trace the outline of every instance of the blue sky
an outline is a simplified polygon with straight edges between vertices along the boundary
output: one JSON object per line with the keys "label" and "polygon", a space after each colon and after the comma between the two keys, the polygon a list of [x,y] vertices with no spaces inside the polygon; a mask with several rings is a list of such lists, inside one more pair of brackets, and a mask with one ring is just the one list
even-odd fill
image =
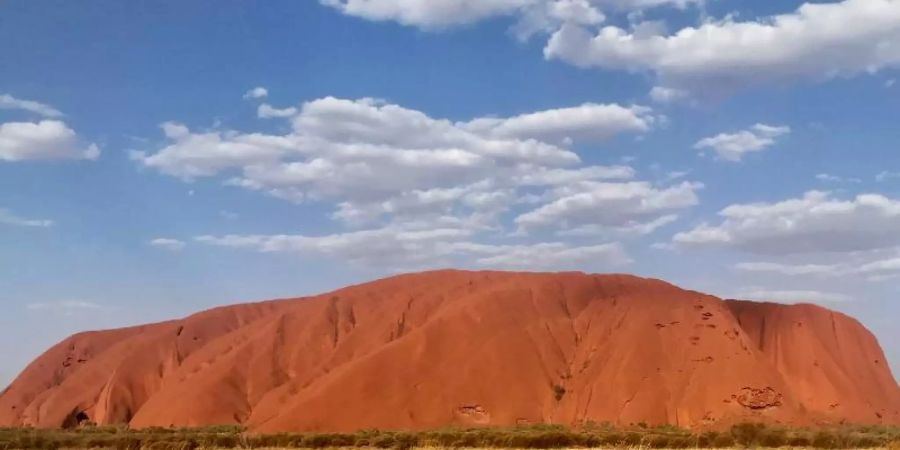
{"label": "blue sky", "polygon": [[0,354],[0,385],[10,381],[32,357],[71,332],[172,318],[220,304],[313,293],[398,272],[440,267],[633,272],[726,297],[815,302],[854,315],[875,332],[896,368],[900,358],[898,279],[900,275],[900,129],[900,1],[852,0],[819,3],[664,0],[345,0],[244,2],[231,1],[73,2],[39,0],[0,3]]}

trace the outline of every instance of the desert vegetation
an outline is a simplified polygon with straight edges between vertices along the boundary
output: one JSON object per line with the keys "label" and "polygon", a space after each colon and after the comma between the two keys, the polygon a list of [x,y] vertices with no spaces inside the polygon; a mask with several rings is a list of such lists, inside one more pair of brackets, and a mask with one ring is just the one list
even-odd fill
{"label": "desert vegetation", "polygon": [[549,425],[502,428],[448,429],[415,432],[368,430],[351,433],[315,433],[253,434],[236,425],[201,428],[159,428],[132,430],[122,427],[84,427],[68,430],[46,430],[26,428],[0,428],[0,450],[25,449],[70,449],[165,450],[192,450],[202,448],[309,448],[359,448],[408,449],[420,447],[445,448],[517,448],[526,449],[585,448],[666,448],[793,447],[838,449],[861,448],[881,448],[900,449],[900,427],[844,426],[815,429],[775,427],[752,423],[735,425],[730,430],[695,432],[670,426],[652,427],[641,424],[625,428],[591,424],[576,429]]}

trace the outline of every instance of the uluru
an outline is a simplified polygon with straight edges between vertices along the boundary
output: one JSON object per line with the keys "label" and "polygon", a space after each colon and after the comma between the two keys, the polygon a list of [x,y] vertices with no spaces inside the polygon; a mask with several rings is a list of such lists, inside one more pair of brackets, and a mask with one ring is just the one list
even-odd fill
{"label": "uluru", "polygon": [[222,307],[178,320],[123,329],[80,333],[59,343],[30,364],[0,396],[0,426],[71,427],[83,422],[129,425],[133,428],[241,424],[256,432],[305,431],[351,431],[361,429],[428,429],[449,426],[505,426],[521,424],[668,424],[691,428],[719,427],[749,421],[796,425],[849,423],[900,424],[900,389],[874,336],[854,318],[821,307],[727,300],[680,288],[663,281],[619,274],[480,272],[445,270],[395,276],[315,296]]}

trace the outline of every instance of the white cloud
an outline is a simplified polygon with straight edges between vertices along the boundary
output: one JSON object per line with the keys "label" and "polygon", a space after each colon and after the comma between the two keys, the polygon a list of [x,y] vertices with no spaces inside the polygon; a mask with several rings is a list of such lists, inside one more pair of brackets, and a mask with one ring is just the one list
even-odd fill
{"label": "white cloud", "polygon": [[268,96],[268,90],[263,87],[256,87],[247,91],[243,96],[243,98],[248,100],[251,99],[259,99],[264,98]]}
{"label": "white cloud", "polygon": [[[805,79],[820,80],[871,73],[900,66],[900,5],[894,0],[849,0],[827,3],[806,3],[791,12],[739,22],[734,13],[720,20],[703,20],[702,24],[683,28],[670,33],[662,21],[637,22],[643,10],[663,6],[680,8],[705,2],[686,0],[319,0],[322,4],[332,7],[344,14],[374,21],[390,21],[427,30],[439,30],[496,17],[513,18],[512,34],[523,40],[540,33],[551,33],[544,50],[545,58],[562,60],[580,66],[656,74],[658,87],[650,93],[655,102],[669,102],[686,97],[685,93],[715,95],[737,88],[768,83],[782,83]],[[603,25],[608,13],[629,12],[630,29]]]}
{"label": "white cloud", "polygon": [[454,26],[464,25],[495,17],[509,16],[519,18],[512,32],[523,39],[537,32],[549,32],[558,27],[560,23],[575,23],[583,25],[595,25],[603,21],[604,17],[601,10],[632,11],[664,6],[684,7],[691,4],[700,3],[700,0],[319,0],[324,5],[332,7],[344,14],[374,21],[389,21],[426,30],[439,30]]}
{"label": "white cloud", "polygon": [[[219,177],[224,183],[296,202],[313,202],[333,206],[332,218],[347,229],[324,236],[286,235],[246,235],[200,236],[196,240],[222,246],[318,255],[363,264],[381,264],[392,267],[506,263],[503,254],[534,254],[533,267],[542,259],[572,268],[592,255],[597,262],[627,259],[620,244],[611,241],[647,233],[674,220],[678,211],[695,205],[698,184],[687,182],[667,188],[636,179],[635,169],[624,165],[585,165],[569,146],[573,142],[594,142],[622,133],[644,133],[654,128],[659,120],[647,107],[588,104],[504,118],[480,118],[455,122],[375,99],[346,100],[328,97],[303,103],[293,115],[283,114],[292,131],[279,135],[216,130],[195,132],[175,122],[162,125],[168,142],[157,152],[132,154],[139,164],[179,178]],[[559,236],[586,236],[594,239],[590,244],[572,245],[568,243],[499,245],[496,239],[521,238],[524,232],[558,231]],[[595,211],[561,207],[578,201],[583,196],[589,196]]]}
{"label": "white cloud", "polygon": [[844,302],[852,299],[844,294],[814,290],[770,290],[750,287],[739,290],[735,297],[742,299],[760,301],[771,301],[787,303],[825,303]]}
{"label": "white cloud", "polygon": [[860,183],[863,181],[861,179],[853,177],[844,177],[830,174],[826,173],[819,173],[814,177],[818,180],[822,182],[833,183]]}
{"label": "white cloud", "polygon": [[156,238],[149,241],[149,245],[158,248],[166,250],[175,252],[183,250],[186,245],[183,241],[175,239],[169,238]]}
{"label": "white cloud", "polygon": [[667,214],[654,218],[649,218],[642,220],[630,220],[626,224],[618,226],[613,226],[598,224],[589,224],[581,225],[571,228],[564,228],[556,233],[560,236],[605,236],[617,238],[639,236],[649,234],[664,226],[674,222],[679,218],[674,214]]}
{"label": "white cloud", "polygon": [[444,188],[440,187],[407,191],[400,193],[382,201],[344,201],[339,203],[333,217],[347,224],[356,226],[379,221],[385,217],[389,217],[394,221],[405,221],[427,217],[438,218],[449,216],[468,217],[468,219],[480,222],[486,227],[490,226],[499,214],[505,211],[515,199],[513,190],[496,187],[489,180],[462,186]]}
{"label": "white cloud", "polygon": [[826,252],[848,252],[883,249],[900,245],[900,201],[877,194],[861,194],[849,200],[836,199],[829,192],[809,191],[800,198],[790,199],[775,203],[732,204],[718,213],[724,219],[717,225],[702,224],[689,231],[676,234],[672,241],[680,247],[693,247],[704,246],[737,248],[751,253],[784,255]]}
{"label": "white cloud", "polygon": [[735,162],[740,161],[746,153],[762,151],[776,143],[776,139],[790,133],[790,128],[786,126],[773,126],[762,124],[756,124],[748,129],[732,133],[724,133],[702,139],[695,144],[694,148],[700,150],[711,149],[723,160]]}
{"label": "white cloud", "polygon": [[528,245],[487,246],[482,250],[490,255],[476,258],[476,262],[482,266],[494,268],[527,269],[550,269],[555,270],[578,269],[590,265],[599,265],[603,267],[619,266],[631,263],[631,259],[627,254],[621,244],[613,243],[585,246],[573,246],[556,242]]}
{"label": "white cloud", "polygon": [[200,236],[195,239],[203,243],[227,247],[248,249],[266,253],[292,253],[327,257],[362,265],[371,264],[378,264],[382,267],[393,265],[420,265],[446,258],[454,253],[453,246],[471,235],[470,231],[457,227],[449,227],[427,229],[409,227],[389,226],[389,227],[320,236],[290,235],[250,235]]}
{"label": "white cloud", "polygon": [[876,181],[880,182],[884,182],[889,181],[893,179],[900,179],[900,172],[883,171],[876,175]]}
{"label": "white cloud", "polygon": [[320,0],[322,4],[335,8],[344,14],[374,21],[392,21],[405,25],[428,29],[438,29],[476,22],[490,17],[514,14],[522,8],[534,4],[536,0]]}
{"label": "white cloud", "polygon": [[281,109],[275,108],[270,105],[266,103],[258,105],[257,114],[258,118],[279,118],[292,117],[298,113],[298,109],[294,107],[290,107]]}
{"label": "white cloud", "polygon": [[658,119],[653,116],[650,108],[639,106],[624,107],[616,104],[602,104],[586,103],[576,107],[553,109],[506,118],[479,118],[462,125],[463,128],[473,132],[498,138],[535,139],[551,142],[584,141],[602,141],[619,134],[630,132],[645,132],[650,130]]}
{"label": "white cloud", "polygon": [[4,208],[0,208],[0,224],[28,227],[47,228],[53,226],[54,224],[53,220],[23,218]]}
{"label": "white cloud", "polygon": [[74,131],[61,121],[53,120],[43,120],[35,123],[29,122],[9,122],[0,124],[0,161],[52,160],[59,159],[95,159],[99,156],[100,150],[95,144],[81,145]]}
{"label": "white cloud", "polygon": [[690,171],[670,171],[663,176],[662,179],[665,182],[669,182],[680,179],[684,178],[689,175]]}
{"label": "white cloud", "polygon": [[605,15],[588,0],[554,0],[552,1],[535,1],[530,7],[522,8],[519,19],[511,29],[512,33],[520,40],[526,40],[538,33],[550,33],[557,29],[562,23],[576,23],[580,25],[596,25],[606,20]]}
{"label": "white cloud", "polygon": [[592,0],[592,3],[604,8],[611,8],[620,11],[640,12],[649,9],[658,7],[667,6],[682,9],[692,5],[703,5],[707,0]]}
{"label": "white cloud", "polygon": [[[381,154],[413,163],[441,160],[469,164],[480,160],[491,159],[505,164],[523,162],[556,165],[576,164],[580,159],[571,151],[537,140],[486,136],[468,129],[464,124],[455,124],[447,120],[432,118],[421,112],[373,99],[346,100],[327,97],[305,103],[300,114],[293,121],[295,133],[310,140],[310,144],[334,144],[340,153],[354,157]],[[604,126],[600,121],[594,126]]]}
{"label": "white cloud", "polygon": [[849,277],[861,277],[870,282],[882,281],[900,276],[900,257],[895,249],[892,256],[884,256],[874,255],[864,252],[858,255],[852,255],[850,262],[827,264],[814,263],[810,264],[789,264],[773,262],[744,262],[735,265],[735,269],[746,272],[770,273],[793,277],[802,276],[808,276],[822,278]]}
{"label": "white cloud", "polygon": [[820,264],[788,264],[769,262],[744,262],[734,265],[737,270],[748,272],[765,272],[791,276],[804,275],[835,275],[841,272],[840,268],[836,265]]}
{"label": "white cloud", "polygon": [[225,210],[221,210],[223,211],[219,211],[219,215],[223,218],[224,218],[228,220],[235,220],[239,218],[241,216],[237,213],[232,211]]}
{"label": "white cloud", "polygon": [[[652,231],[657,227],[669,222],[673,219],[667,216],[672,212],[696,205],[698,201],[696,191],[702,188],[702,184],[686,182],[666,188],[658,188],[646,182],[611,183],[595,182],[585,182],[580,185],[564,189],[559,198],[536,209],[518,216],[514,222],[524,231],[546,228],[560,228],[564,230],[584,230],[580,227],[602,227],[620,231],[635,230]],[[661,218],[665,218],[662,222],[658,222]]]}
{"label": "white cloud", "polygon": [[587,166],[576,169],[535,167],[531,170],[517,174],[514,178],[514,184],[525,186],[558,186],[594,180],[628,180],[635,176],[635,170],[628,166],[615,165],[617,166]]}
{"label": "white cloud", "polygon": [[63,116],[63,114],[58,110],[49,105],[34,101],[18,99],[8,94],[0,94],[0,109],[6,109],[21,110],[37,114],[46,117],[54,118]]}
{"label": "white cloud", "polygon": [[63,300],[65,301],[49,302],[41,302],[31,303],[25,306],[29,309],[39,311],[50,310],[56,312],[61,312],[65,314],[69,314],[77,310],[93,310],[100,309],[101,305],[95,303],[79,300]]}
{"label": "white cloud", "polygon": [[667,104],[675,103],[685,101],[690,99],[690,94],[686,91],[682,89],[673,88],[661,86],[654,86],[649,93],[650,98],[656,103]]}
{"label": "white cloud", "polygon": [[132,152],[131,157],[145,166],[153,168],[167,174],[187,179],[214,175],[226,169],[275,162],[284,154],[293,150],[297,143],[289,137],[285,137],[256,134],[240,134],[229,132],[223,133],[217,132],[193,133],[186,127],[180,124],[169,122],[162,125],[165,136],[170,139],[171,143],[153,155],[149,155],[144,152]]}
{"label": "white cloud", "polygon": [[782,82],[800,79],[824,79],[868,73],[900,66],[900,3],[895,0],[846,0],[832,3],[804,3],[795,12],[741,22],[730,17],[720,21],[709,21],[697,27],[687,27],[672,33],[641,33],[612,26],[603,27],[598,32],[573,24],[566,24],[553,34],[544,50],[545,57],[564,60],[579,66],[655,73],[663,86],[687,89],[700,93],[772,82]]}
{"label": "white cloud", "polygon": [[476,218],[487,226],[526,194],[552,200],[556,194],[546,194],[565,185],[591,181],[628,180],[634,178],[634,170],[626,166],[582,166],[578,155],[556,140],[578,140],[595,141],[619,133],[648,131],[654,123],[650,108],[591,104],[526,114],[505,119],[483,117],[461,123],[432,118],[424,113],[374,99],[346,100],[328,97],[304,103],[290,120],[294,130],[285,135],[245,134],[229,131],[193,132],[181,124],[165,123],[162,128],[170,143],[154,154],[135,152],[132,157],[143,165],[184,179],[225,175],[228,184],[262,192],[296,202],[321,201],[336,203],[335,218],[356,227],[386,219],[449,215]]}
{"label": "white cloud", "polygon": [[892,257],[872,260],[848,270],[852,273],[859,274],[866,276],[869,281],[882,281],[900,276],[900,255]]}
{"label": "white cloud", "polygon": [[587,246],[573,246],[559,242],[515,245],[496,245],[473,242],[471,230],[448,223],[445,227],[426,228],[421,224],[417,226],[395,226],[321,236],[287,235],[250,235],[198,236],[196,241],[212,245],[253,250],[268,253],[293,253],[302,255],[323,256],[366,266],[418,268],[465,264],[472,260],[476,266],[519,268],[577,268],[589,265],[606,267],[627,264],[632,262],[620,243],[609,243]]}

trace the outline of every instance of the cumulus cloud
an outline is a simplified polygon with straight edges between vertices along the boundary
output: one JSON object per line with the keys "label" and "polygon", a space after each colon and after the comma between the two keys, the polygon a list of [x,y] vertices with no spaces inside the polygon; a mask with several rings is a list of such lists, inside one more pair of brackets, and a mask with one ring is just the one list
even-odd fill
{"label": "cumulus cloud", "polygon": [[672,240],[678,247],[719,247],[734,248],[753,253],[777,255],[864,251],[890,248],[900,245],[900,201],[878,194],[862,194],[847,200],[837,199],[830,192],[810,191],[801,197],[773,203],[732,204],[719,212],[722,221],[716,225],[702,224],[689,231],[676,234]]}
{"label": "cumulus cloud", "polygon": [[851,300],[849,296],[839,293],[827,292],[815,290],[771,290],[760,288],[751,287],[742,289],[736,293],[735,297],[742,299],[760,301],[771,301],[787,303],[826,303],[843,302]]}
{"label": "cumulus cloud", "polygon": [[605,140],[615,135],[630,132],[645,132],[650,130],[659,119],[653,116],[650,108],[638,106],[625,107],[615,104],[602,104],[586,103],[576,107],[553,109],[506,118],[479,118],[462,125],[466,129],[477,133],[499,138],[536,139],[546,141],[565,142],[574,140],[587,142]]}
{"label": "cumulus cloud", "polygon": [[554,1],[535,1],[531,6],[522,8],[520,12],[520,18],[510,31],[520,40],[526,40],[538,33],[550,33],[557,29],[562,23],[576,23],[580,25],[596,25],[606,20],[605,15],[587,0],[558,0]]}
{"label": "cumulus cloud", "polygon": [[597,141],[620,133],[649,131],[656,121],[649,108],[591,104],[538,112],[507,118],[478,118],[460,123],[430,117],[422,112],[374,99],[347,100],[328,97],[304,103],[296,114],[288,117],[293,131],[283,135],[221,131],[193,132],[181,124],[167,123],[162,126],[169,143],[155,153],[136,152],[131,156],[144,166],[185,179],[224,175],[228,184],[262,192],[295,202],[322,201],[336,202],[335,218],[356,226],[388,217],[432,215],[479,215],[485,222],[517,203],[525,191],[537,191],[550,201],[557,194],[544,192],[575,183],[593,181],[628,180],[636,175],[628,166],[586,166],[565,143],[571,140]]}
{"label": "cumulus cloud", "polygon": [[833,3],[804,3],[794,12],[745,21],[737,21],[732,17],[668,33],[606,26],[597,31],[572,23],[565,24],[552,35],[544,50],[546,58],[563,60],[579,66],[656,73],[661,86],[703,92],[732,89],[763,83],[810,79],[819,80],[874,72],[900,66],[900,3],[894,0],[845,0]]}
{"label": "cumulus cloud", "polygon": [[268,90],[263,87],[256,87],[247,91],[242,97],[247,100],[254,99],[259,99],[264,98],[268,96]]}
{"label": "cumulus cloud", "polygon": [[442,227],[428,228],[407,225],[401,226],[394,225],[382,228],[319,236],[291,235],[252,235],[198,236],[196,241],[212,245],[253,250],[268,253],[277,252],[328,257],[365,266],[420,268],[464,264],[472,260],[477,266],[519,268],[575,268],[591,265],[605,267],[627,264],[631,261],[621,244],[613,243],[585,246],[574,246],[559,242],[513,245],[500,245],[472,242],[472,231],[449,223]]}
{"label": "cumulus cloud", "polygon": [[645,182],[610,183],[596,182],[586,182],[577,186],[564,188],[565,192],[555,200],[517,217],[514,222],[524,231],[549,228],[560,228],[565,231],[581,232],[598,227],[616,231],[638,231],[640,235],[650,232],[674,219],[670,213],[696,205],[698,201],[696,191],[703,187],[698,183],[685,182],[665,188],[659,188]]}
{"label": "cumulus cloud", "polygon": [[185,242],[177,239],[167,238],[156,238],[151,240],[150,240],[148,244],[154,247],[161,249],[175,252],[180,251],[186,246]]}
{"label": "cumulus cloud", "polygon": [[195,238],[197,242],[226,247],[248,249],[266,253],[293,253],[329,257],[358,264],[407,265],[426,264],[431,261],[438,261],[451,255],[454,251],[453,246],[471,235],[471,231],[451,225],[441,227],[429,228],[406,226],[396,226],[319,236],[293,235],[251,235],[199,236]]}
{"label": "cumulus cloud", "polygon": [[47,228],[53,226],[54,224],[53,220],[39,219],[33,219],[21,217],[6,209],[0,207],[0,224],[16,226],[28,227]]}
{"label": "cumulus cloud", "polygon": [[296,144],[291,137],[286,137],[256,134],[247,134],[211,132],[193,133],[183,125],[169,122],[160,126],[171,143],[153,155],[149,155],[145,152],[132,152],[131,157],[145,166],[156,169],[164,173],[186,179],[214,175],[225,169],[275,162],[285,153],[293,150]]}
{"label": "cumulus cloud", "polygon": [[[278,115],[292,127],[286,134],[244,133],[226,130],[194,131],[174,121],[161,126],[168,141],[157,152],[136,152],[131,156],[142,166],[187,180],[203,177],[216,177],[226,184],[296,202],[313,202],[333,206],[332,218],[347,230],[323,236],[291,235],[234,235],[197,237],[197,241],[224,246],[320,255],[366,265],[378,261],[393,267],[475,264],[513,264],[503,255],[534,255],[533,267],[542,261],[585,261],[592,256],[598,262],[628,259],[617,240],[650,232],[676,219],[677,212],[696,204],[699,184],[687,182],[670,186],[636,180],[636,171],[627,165],[586,165],[570,147],[577,142],[596,142],[623,133],[645,133],[656,127],[659,120],[648,107],[590,104],[537,112],[505,118],[492,117],[453,122],[377,99],[350,100],[327,97],[304,103],[294,112]],[[550,230],[562,237],[594,237],[594,242],[583,245],[494,244],[498,239],[540,234]]]}
{"label": "cumulus cloud", "polygon": [[[849,0],[827,3],[804,3],[791,12],[740,21],[735,14],[669,32],[666,24],[660,21],[637,22],[643,10],[660,7],[684,8],[704,1],[680,0],[319,0],[323,4],[348,15],[374,21],[390,21],[425,30],[439,30],[497,17],[513,18],[512,34],[520,39],[527,39],[537,34],[551,34],[543,50],[546,58],[562,60],[578,66],[656,74],[657,84],[650,97],[662,103],[686,99],[686,94],[714,95],[753,85],[846,77],[900,67],[900,5],[894,0]],[[604,26],[608,13],[629,13],[630,27]]]}
{"label": "cumulus cloud", "polygon": [[260,118],[282,118],[294,116],[298,113],[298,109],[294,107],[290,107],[281,109],[275,108],[270,105],[266,103],[262,103],[264,104],[260,104],[257,110],[257,116]]}
{"label": "cumulus cloud", "polygon": [[660,86],[654,86],[649,93],[650,99],[657,103],[668,104],[686,101],[690,99],[690,95],[686,90]]}
{"label": "cumulus cloud", "polygon": [[614,165],[616,166],[589,166],[578,168],[555,168],[535,167],[528,171],[516,174],[513,179],[514,184],[525,186],[559,186],[595,180],[627,180],[635,177],[636,173],[630,166]]}
{"label": "cumulus cloud", "polygon": [[748,129],[732,133],[721,133],[715,136],[704,138],[695,144],[694,148],[702,151],[708,149],[714,151],[720,159],[739,163],[745,154],[752,152],[759,152],[775,144],[777,138],[784,136],[790,132],[790,128],[786,126],[772,126],[764,124],[756,124]]}
{"label": "cumulus cloud", "polygon": [[33,160],[82,159],[94,160],[98,157],[101,150],[94,144],[82,145],[75,132],[63,122],[56,120],[43,120],[39,122],[9,122],[0,124],[0,161],[7,161],[11,162]]}
{"label": "cumulus cloud", "polygon": [[476,22],[490,17],[514,14],[522,8],[537,3],[533,0],[320,0],[322,4],[335,8],[344,14],[374,21],[392,21],[405,25],[428,29],[437,29]]}
{"label": "cumulus cloud", "polygon": [[0,109],[22,110],[50,118],[55,118],[63,116],[62,112],[49,105],[35,101],[19,99],[7,94],[0,94]]}
{"label": "cumulus cloud", "polygon": [[517,23],[513,27],[512,32],[521,39],[540,31],[549,32],[558,27],[560,23],[574,23],[582,25],[596,25],[604,20],[603,10],[622,11],[637,11],[666,5],[682,8],[690,4],[700,3],[700,0],[320,0],[321,4],[334,8],[344,14],[374,21],[390,21],[431,31],[445,29],[449,27],[469,24],[495,17],[509,16],[517,18]]}
{"label": "cumulus cloud", "polygon": [[841,272],[840,267],[836,265],[820,264],[789,264],[770,262],[745,262],[734,265],[737,270],[748,272],[753,272],[774,273],[791,276],[806,275],[834,275]]}
{"label": "cumulus cloud", "polygon": [[487,254],[476,259],[477,264],[487,267],[493,267],[517,269],[551,269],[555,270],[576,269],[592,265],[599,265],[603,267],[621,266],[633,262],[620,243],[609,243],[586,246],[573,246],[557,242],[550,242],[528,245],[512,245],[486,246],[477,250]]}
{"label": "cumulus cloud", "polygon": [[745,262],[736,264],[734,269],[745,272],[768,273],[792,277],[803,276],[824,278],[845,277],[860,277],[871,282],[888,280],[900,276],[900,256],[895,251],[893,255],[887,257],[867,252],[857,255],[853,255],[850,262],[845,262],[829,264],[790,264],[775,262]]}
{"label": "cumulus cloud", "polygon": [[869,281],[881,281],[894,278],[900,276],[900,256],[894,256],[894,257],[875,259],[860,265],[860,266],[850,269],[850,273],[865,275]]}

